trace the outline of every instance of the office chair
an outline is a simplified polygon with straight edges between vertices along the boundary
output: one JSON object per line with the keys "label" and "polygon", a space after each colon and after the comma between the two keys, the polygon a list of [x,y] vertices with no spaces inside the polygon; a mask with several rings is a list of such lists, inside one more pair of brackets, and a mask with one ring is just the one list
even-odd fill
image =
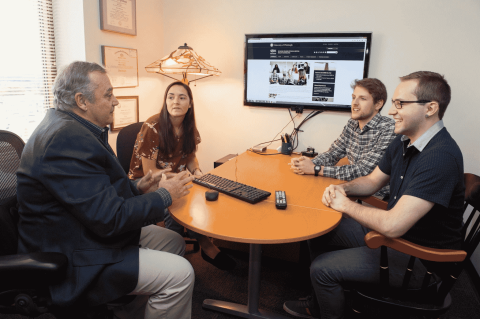
{"label": "office chair", "polygon": [[117,156],[119,160],[124,171],[128,174],[131,160],[136,139],[139,132],[144,122],[134,123],[129,125],[125,127],[118,133],[116,145],[117,151]]}
{"label": "office chair", "polygon": [[20,314],[32,317],[48,312],[51,306],[51,302],[49,297],[48,286],[63,277],[67,261],[66,256],[60,253],[50,252],[23,254],[17,254],[17,246],[18,234],[17,227],[18,217],[16,191],[16,175],[24,145],[22,139],[15,134],[7,131],[0,130],[0,314]]}
{"label": "office chair", "polygon": [[[475,175],[466,173],[464,177],[466,187],[464,211],[468,217],[462,229],[463,241],[461,250],[434,249],[414,244],[401,238],[393,239],[384,236],[375,231],[369,232],[365,237],[365,242],[369,248],[374,249],[381,247],[381,258],[379,267],[380,287],[363,287],[352,291],[353,305],[355,313],[363,313],[371,310],[415,316],[423,316],[429,318],[437,318],[448,310],[451,304],[451,297],[449,292],[471,256],[480,242],[480,231],[479,227],[480,221],[480,177]],[[393,288],[389,286],[388,259],[386,246],[411,256],[409,263],[406,270],[401,288]],[[426,261],[425,265],[427,269],[420,289],[413,289],[407,288],[416,257]],[[428,261],[435,262],[448,263],[448,274],[438,283],[431,283],[432,275],[434,271]],[[473,207],[469,213],[469,206]]]}
{"label": "office chair", "polygon": [[[117,137],[117,141],[116,145],[117,149],[117,156],[126,174],[128,174],[131,160],[136,139],[139,132],[144,122],[137,122],[129,125],[123,128],[119,133]],[[193,252],[197,252],[200,250],[199,243],[195,240],[191,239],[187,239],[188,237],[185,233],[184,235],[186,244],[193,244]]]}
{"label": "office chair", "polygon": [[57,319],[66,318],[70,319],[79,318],[99,319],[109,318],[113,315],[109,308],[124,305],[133,300],[135,296],[124,296],[107,304],[86,309],[60,308],[52,304],[48,287],[58,281],[64,278],[66,266],[68,261],[64,254],[56,252],[40,252],[24,254],[17,254],[18,238],[17,224],[19,219],[17,207],[16,186],[16,172],[19,166],[21,154],[25,145],[22,139],[15,134],[7,131],[0,130],[0,314],[19,314],[33,318],[45,313],[53,313]]}

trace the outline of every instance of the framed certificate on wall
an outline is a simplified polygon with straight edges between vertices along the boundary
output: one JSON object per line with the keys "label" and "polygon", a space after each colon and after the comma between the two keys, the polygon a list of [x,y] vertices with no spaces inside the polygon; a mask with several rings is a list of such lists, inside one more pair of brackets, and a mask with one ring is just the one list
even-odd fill
{"label": "framed certificate on wall", "polygon": [[139,122],[139,111],[138,96],[118,96],[117,99],[119,103],[115,108],[113,115],[113,121],[110,127],[111,131],[117,131],[131,124]]}
{"label": "framed certificate on wall", "polygon": [[138,63],[137,50],[135,49],[122,48],[118,47],[102,46],[102,60],[113,87],[115,88],[130,87],[134,87],[138,86]]}
{"label": "framed certificate on wall", "polygon": [[110,31],[132,35],[136,36],[136,0],[99,0],[100,8],[100,26],[102,30]]}

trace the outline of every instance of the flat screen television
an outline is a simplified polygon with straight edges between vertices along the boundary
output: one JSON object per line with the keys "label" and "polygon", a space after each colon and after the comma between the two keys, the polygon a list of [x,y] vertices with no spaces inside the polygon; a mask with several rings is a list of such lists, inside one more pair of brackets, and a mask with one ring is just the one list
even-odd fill
{"label": "flat screen television", "polygon": [[350,33],[296,33],[274,34],[247,34],[245,41],[245,55],[244,104],[250,106],[339,111],[349,112],[351,107],[352,82],[356,79],[362,79],[368,77],[371,40],[372,32]]}

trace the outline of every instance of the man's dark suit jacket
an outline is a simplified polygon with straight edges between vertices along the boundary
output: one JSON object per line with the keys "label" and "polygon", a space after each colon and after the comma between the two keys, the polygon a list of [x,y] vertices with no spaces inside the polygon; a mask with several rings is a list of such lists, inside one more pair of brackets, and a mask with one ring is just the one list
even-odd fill
{"label": "man's dark suit jacket", "polygon": [[50,287],[53,302],[59,306],[81,305],[93,306],[114,300],[133,291],[138,281],[139,245],[140,230],[143,226],[163,220],[163,211],[165,207],[162,196],[155,192],[138,196],[139,192],[128,178],[117,159],[95,136],[90,130],[65,112],[54,109],[50,109],[25,146],[17,176],[17,193],[19,204],[19,252],[61,252],[68,257],[67,275],[63,281]]}

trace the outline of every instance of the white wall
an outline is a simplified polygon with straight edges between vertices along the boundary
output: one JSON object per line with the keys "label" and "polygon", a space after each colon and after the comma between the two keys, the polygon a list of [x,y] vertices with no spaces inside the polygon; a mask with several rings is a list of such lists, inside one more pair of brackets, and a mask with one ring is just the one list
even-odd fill
{"label": "white wall", "polygon": [[[313,1],[253,0],[233,1],[213,0],[187,1],[163,0],[164,54],[185,41],[208,61],[224,72],[218,77],[201,80],[193,87],[197,119],[202,141],[198,154],[203,170],[213,169],[213,161],[226,154],[240,152],[257,143],[269,140],[290,120],[286,109],[276,110],[243,106],[244,34],[249,33],[362,31],[373,31],[369,77],[379,77],[386,85],[389,93],[388,100],[399,82],[398,77],[419,70],[431,70],[445,75],[452,88],[452,101],[443,121],[463,151],[465,162],[465,171],[480,174],[480,149],[479,145],[480,127],[477,123],[480,113],[476,104],[480,70],[479,54],[480,2],[473,0],[450,1],[434,0],[377,1],[373,0]],[[300,134],[300,150],[310,145],[322,152],[339,134],[350,115],[326,111],[303,126],[305,132]],[[386,105],[381,114],[386,114],[390,105]]]}
{"label": "white wall", "polygon": [[[138,59],[139,86],[134,88],[120,88],[114,89],[115,96],[130,96],[135,95],[139,96],[139,117],[140,121],[145,121],[149,116],[159,112],[160,106],[160,102],[163,97],[163,93],[160,76],[145,72],[145,66],[153,62],[164,55],[163,46],[164,25],[163,22],[162,2],[157,0],[140,0],[136,2],[137,22],[137,36],[129,35],[106,31],[100,29],[99,7],[99,0],[83,0],[85,40],[86,61],[102,64],[101,45],[137,49]],[[116,150],[116,142],[117,132],[112,132],[109,137],[109,142],[113,149]]]}
{"label": "white wall", "polygon": [[[223,72],[221,76],[200,80],[197,85],[192,87],[194,94],[197,122],[202,139],[198,154],[203,171],[212,170],[214,161],[230,153],[239,153],[256,144],[272,139],[290,119],[287,111],[243,106],[244,35],[248,33],[362,31],[373,31],[369,77],[377,77],[386,84],[390,99],[395,87],[399,82],[398,77],[420,70],[434,71],[445,75],[452,88],[452,100],[444,118],[445,125],[462,150],[465,164],[465,171],[480,175],[480,134],[478,98],[480,67],[480,2],[476,0],[399,0],[395,1],[367,0],[344,0],[340,1],[300,0],[294,2],[286,0],[249,0],[235,1],[213,0],[163,0],[162,16],[164,47],[164,55],[186,42],[204,58]],[[303,126],[305,132],[300,134],[300,151],[310,145],[323,152],[340,133],[349,116],[327,111]],[[475,263],[480,271],[480,254],[476,254]],[[385,106],[382,114],[387,114],[389,105]],[[162,90],[166,86],[168,82],[162,82]],[[290,125],[285,132],[292,131]]]}

